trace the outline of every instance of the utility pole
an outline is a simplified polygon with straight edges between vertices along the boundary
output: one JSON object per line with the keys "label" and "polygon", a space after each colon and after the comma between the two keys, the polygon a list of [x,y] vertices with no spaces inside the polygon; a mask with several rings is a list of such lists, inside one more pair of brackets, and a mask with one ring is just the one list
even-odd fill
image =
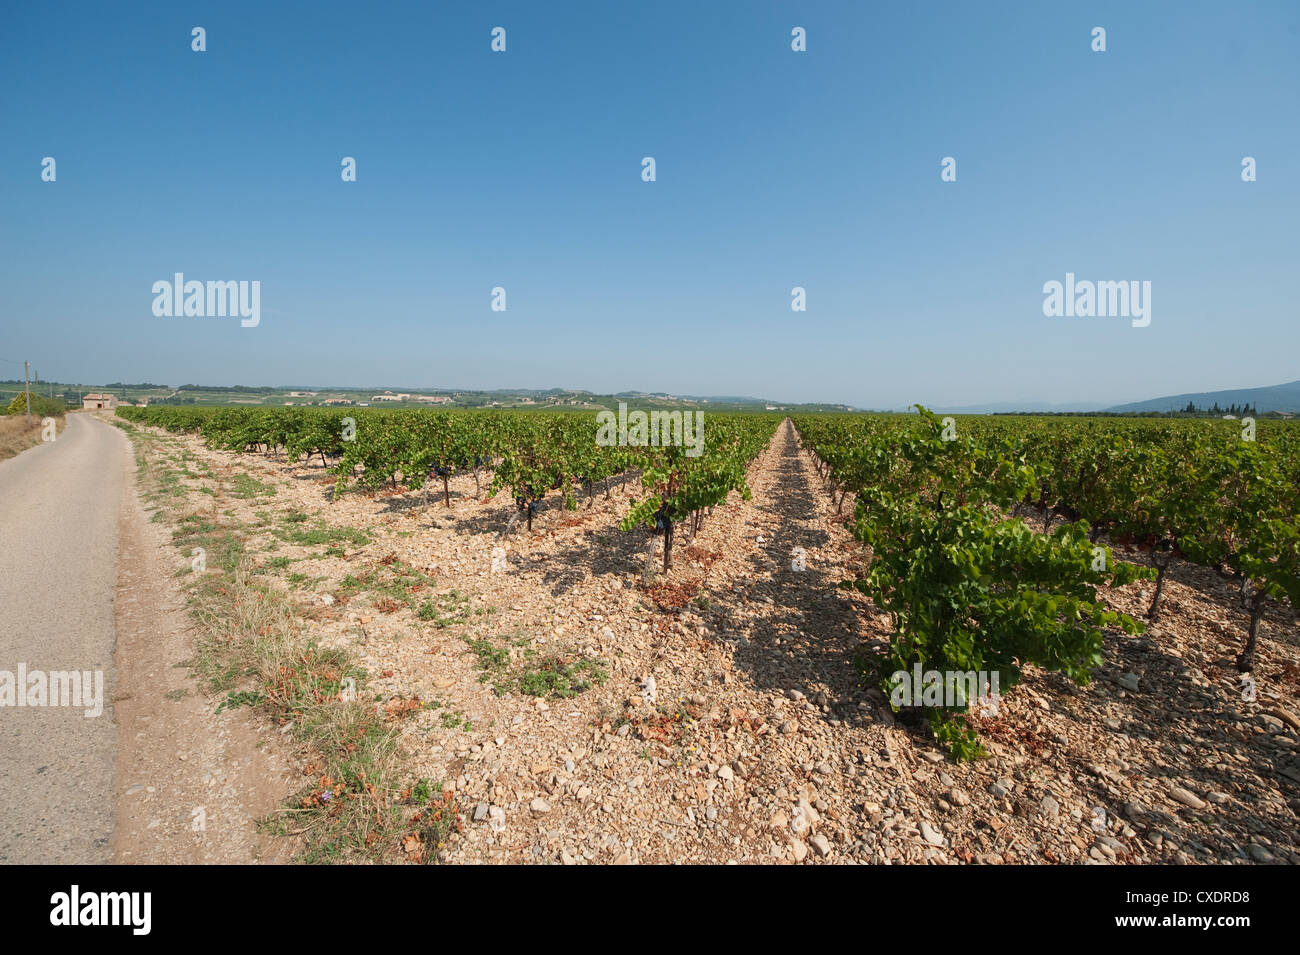
{"label": "utility pole", "polygon": [[26,408],[26,423],[30,426],[30,390],[29,367],[29,362],[24,360],[25,382]]}

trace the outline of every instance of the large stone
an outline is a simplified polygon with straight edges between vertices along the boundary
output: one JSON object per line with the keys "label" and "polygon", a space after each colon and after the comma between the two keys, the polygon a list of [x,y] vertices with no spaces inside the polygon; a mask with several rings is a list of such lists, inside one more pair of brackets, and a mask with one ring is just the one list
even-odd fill
{"label": "large stone", "polygon": [[1261,845],[1252,842],[1247,848],[1248,853],[1253,860],[1260,863],[1266,863],[1274,861],[1273,855]]}
{"label": "large stone", "polygon": [[942,846],[945,840],[943,836],[926,821],[921,821],[919,825],[920,831],[923,838],[926,842],[933,846]]}
{"label": "large stone", "polygon": [[1173,800],[1193,809],[1202,809],[1206,807],[1207,803],[1193,793],[1181,787],[1170,787],[1169,794]]}
{"label": "large stone", "polygon": [[1054,819],[1058,817],[1060,808],[1059,804],[1054,797],[1049,794],[1044,796],[1039,805],[1039,813],[1047,818]]}

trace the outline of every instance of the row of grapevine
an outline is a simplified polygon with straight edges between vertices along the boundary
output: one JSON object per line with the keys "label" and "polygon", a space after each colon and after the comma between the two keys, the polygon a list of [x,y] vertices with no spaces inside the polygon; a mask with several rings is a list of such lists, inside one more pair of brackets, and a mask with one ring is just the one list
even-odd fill
{"label": "row of grapevine", "polygon": [[292,460],[319,455],[324,465],[328,458],[341,456],[348,426],[346,412],[324,409],[287,407],[281,408],[207,407],[155,405],[146,407],[118,407],[116,414],[126,420],[164,428],[168,431],[200,435],[209,446],[231,451],[277,453],[282,451]]}
{"label": "row of grapevine", "polygon": [[693,457],[683,446],[673,445],[642,449],[642,483],[649,495],[634,505],[621,524],[625,531],[643,523],[665,533],[664,570],[670,569],[674,528],[676,524],[690,518],[696,531],[706,510],[723,503],[731,490],[739,490],[747,501],[751,494],[746,482],[747,464],[767,447],[780,416],[711,416],[707,453]]}
{"label": "row of grapevine", "polygon": [[334,495],[343,494],[350,480],[371,491],[385,485],[426,490],[430,479],[441,483],[444,505],[450,506],[449,479],[458,472],[493,473],[488,495],[508,490],[529,530],[539,504],[551,491],[560,493],[565,507],[576,507],[578,494],[585,493],[589,506],[598,485],[608,497],[610,479],[639,471],[646,497],[635,501],[622,525],[626,531],[644,523],[665,535],[664,569],[670,569],[674,525],[689,519],[696,530],[706,510],[725,501],[732,489],[748,496],[745,476],[748,463],[766,446],[781,416],[768,415],[709,415],[707,437],[694,450],[679,441],[638,447],[597,441],[598,429],[593,415],[574,412],[436,411],[421,410],[282,408],[207,408],[158,406],[117,409],[121,418],[201,436],[209,446],[239,452],[281,453],[291,461],[317,456],[339,476]]}
{"label": "row of grapevine", "polygon": [[[1157,618],[1166,573],[1174,554],[1236,577],[1249,610],[1248,633],[1237,664],[1243,672],[1253,668],[1260,620],[1267,600],[1280,599],[1300,607],[1300,433],[1293,426],[1194,421],[1170,422],[1026,418],[939,418],[924,412],[907,416],[807,416],[794,422],[834,493],[856,495],[853,531],[875,554],[868,577],[852,583],[892,615],[897,633],[887,660],[875,661],[880,679],[918,663],[937,670],[998,670],[1002,688],[1013,685],[1027,661],[1083,679],[1100,661],[1102,630],[1109,625],[1134,633],[1142,624],[1103,607],[1096,588],[1154,576],[1157,587],[1147,617]],[[928,712],[937,733],[965,752],[978,747],[971,732],[942,709]],[[1144,546],[1151,555],[1151,567],[1117,563],[1109,549],[1095,544],[1104,535],[1108,541]],[[1006,519],[1019,505],[1031,505],[1042,514],[1041,534],[1022,521]],[[1052,517],[1066,520],[1051,531]]]}
{"label": "row of grapevine", "polygon": [[[805,445],[817,455],[826,477],[838,490],[856,493],[853,533],[873,551],[867,576],[849,583],[890,615],[896,631],[887,654],[859,661],[865,672],[898,703],[896,674],[919,670],[943,674],[985,674],[1000,694],[1018,683],[1026,663],[1061,672],[1082,683],[1102,660],[1103,631],[1110,626],[1137,633],[1142,624],[1104,606],[1097,588],[1127,584],[1146,571],[1114,560],[1108,548],[1094,548],[1081,524],[1065,524],[1050,534],[1038,534],[1003,514],[1032,490],[1036,476],[1016,442],[999,435],[979,440],[970,433],[957,434],[931,414],[910,418],[800,417],[794,421]],[[975,730],[959,717],[977,703],[967,682],[948,680],[954,694],[941,705],[907,706],[903,713],[928,715],[935,736],[948,744],[957,759],[982,752]]]}
{"label": "row of grapevine", "polygon": [[1148,618],[1158,619],[1166,572],[1175,554],[1236,579],[1249,615],[1245,645],[1236,661],[1240,672],[1253,670],[1260,621],[1268,600],[1282,600],[1300,608],[1300,445],[1295,427],[1277,423],[1256,433],[1251,424],[1215,422],[1180,422],[1174,427],[1148,424],[1108,430],[1094,425],[1050,431],[1040,426],[1024,430],[1021,439],[1039,480],[1038,504],[1089,525],[1094,538],[1104,532],[1113,540],[1130,542],[1148,550],[1158,575]]}

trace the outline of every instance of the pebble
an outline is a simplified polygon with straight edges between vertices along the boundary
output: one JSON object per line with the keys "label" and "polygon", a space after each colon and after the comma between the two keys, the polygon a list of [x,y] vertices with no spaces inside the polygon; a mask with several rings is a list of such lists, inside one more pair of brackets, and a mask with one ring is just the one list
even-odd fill
{"label": "pebble", "polygon": [[1274,861],[1273,855],[1266,850],[1263,846],[1252,842],[1247,848],[1248,853],[1255,862],[1266,863]]}
{"label": "pebble", "polygon": [[810,837],[809,842],[813,849],[819,857],[827,857],[831,852],[831,846],[829,841],[823,834],[817,834]]}
{"label": "pebble", "polygon": [[551,812],[551,805],[545,800],[540,798],[534,798],[530,804],[530,811],[535,815],[541,815]]}
{"label": "pebble", "polygon": [[1107,847],[1115,852],[1120,852],[1127,851],[1123,843],[1113,837],[1106,835],[1098,835],[1095,842],[1103,847],[1103,852]]}
{"label": "pebble", "polygon": [[1194,809],[1202,809],[1206,807],[1206,802],[1188,790],[1181,787],[1170,787],[1169,795],[1173,800]]}
{"label": "pebble", "polygon": [[923,820],[919,825],[920,831],[923,838],[926,842],[933,846],[940,846],[944,844],[944,837],[927,822]]}

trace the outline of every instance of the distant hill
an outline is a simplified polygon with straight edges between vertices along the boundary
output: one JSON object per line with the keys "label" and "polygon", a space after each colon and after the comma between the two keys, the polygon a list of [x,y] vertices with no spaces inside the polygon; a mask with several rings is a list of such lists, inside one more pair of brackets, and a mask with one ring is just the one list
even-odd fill
{"label": "distant hill", "polygon": [[1181,411],[1190,402],[1200,409],[1212,407],[1216,402],[1221,409],[1235,404],[1239,406],[1249,404],[1262,414],[1271,411],[1300,412],[1300,380],[1287,383],[1271,386],[1174,395],[1109,407],[1104,410],[1115,412],[1148,412]]}
{"label": "distant hill", "polygon": [[[616,410],[621,402],[646,410],[707,409],[711,412],[781,411],[790,413],[839,412],[855,410],[845,404],[781,402],[745,396],[690,396],[629,391],[613,395],[594,394],[590,391],[558,388],[530,389],[453,390],[442,387],[378,387],[301,385],[291,386],[203,385],[190,383],[175,387],[151,384],[84,385],[41,381],[32,385],[32,392],[65,399],[69,404],[79,405],[82,393],[112,391],[120,401],[209,406],[234,405],[247,406],[374,405],[376,401],[389,408],[437,407],[452,408],[523,408],[583,411]],[[0,409],[24,389],[24,381],[0,381]]]}

